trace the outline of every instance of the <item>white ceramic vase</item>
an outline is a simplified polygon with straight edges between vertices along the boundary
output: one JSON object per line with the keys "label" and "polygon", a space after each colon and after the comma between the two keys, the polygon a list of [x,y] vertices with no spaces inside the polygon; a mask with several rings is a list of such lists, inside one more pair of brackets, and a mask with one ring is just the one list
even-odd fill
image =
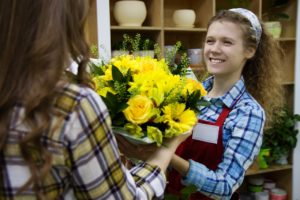
{"label": "white ceramic vase", "polygon": [[115,57],[123,55],[129,55],[129,51],[123,50],[113,50],[112,53],[112,57]]}
{"label": "white ceramic vase", "polygon": [[195,11],[191,9],[177,9],[179,10],[175,10],[173,14],[173,21],[175,25],[175,26],[180,27],[185,27],[190,28],[194,27],[194,25],[196,17]]}
{"label": "white ceramic vase", "polygon": [[287,154],[282,154],[279,158],[279,159],[275,161],[276,164],[283,165],[287,165],[288,163],[288,154],[286,153]]}
{"label": "white ceramic vase", "polygon": [[190,60],[190,64],[194,65],[198,65],[201,64],[202,60],[202,49],[200,48],[195,48],[193,49],[188,49],[188,57]]}
{"label": "white ceramic vase", "polygon": [[145,4],[143,1],[135,0],[121,0],[114,3],[113,13],[116,20],[120,26],[141,26],[144,21],[146,18],[147,12]]}
{"label": "white ceramic vase", "polygon": [[149,57],[154,58],[155,54],[154,56],[154,50],[143,50],[139,51],[139,56],[144,57],[148,56]]}

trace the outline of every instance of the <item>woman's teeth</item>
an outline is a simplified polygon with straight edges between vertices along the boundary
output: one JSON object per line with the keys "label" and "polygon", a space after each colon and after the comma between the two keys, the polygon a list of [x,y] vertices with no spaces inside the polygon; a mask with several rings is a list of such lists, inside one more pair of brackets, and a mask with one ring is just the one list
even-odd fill
{"label": "woman's teeth", "polygon": [[210,61],[214,64],[224,62],[224,60],[218,59],[216,59],[210,58]]}

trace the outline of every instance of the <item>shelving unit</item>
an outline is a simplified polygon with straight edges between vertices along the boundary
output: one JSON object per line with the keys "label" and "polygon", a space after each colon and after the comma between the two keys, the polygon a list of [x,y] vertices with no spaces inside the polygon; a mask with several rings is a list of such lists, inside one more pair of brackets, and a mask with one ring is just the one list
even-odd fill
{"label": "shelving unit", "polygon": [[288,164],[289,165],[274,165],[269,167],[265,169],[250,169],[247,171],[245,176],[257,175],[262,174],[274,172],[285,170],[289,170],[292,169],[292,165]]}
{"label": "shelving unit", "polygon": [[[225,0],[188,0],[184,1],[180,0],[144,0],[147,10],[147,17],[141,27],[129,27],[119,26],[113,16],[113,6],[117,0],[109,0],[109,9],[110,13],[107,19],[110,23],[110,34],[107,39],[111,42],[106,51],[111,51],[110,46],[121,40],[124,33],[132,35],[137,33],[141,33],[142,37],[147,37],[157,42],[160,46],[162,50],[165,45],[172,45],[180,40],[185,48],[201,48],[207,31],[206,26],[210,18],[220,9],[228,9],[232,7]],[[284,94],[287,98],[287,102],[292,110],[294,106],[294,92],[295,74],[296,32],[297,0],[290,0],[289,4],[280,11],[290,14],[290,20],[282,23],[282,32],[281,36],[278,40],[285,52],[284,63],[282,67],[282,80],[286,93]],[[292,178],[293,164],[285,166],[273,166],[265,170],[249,170],[246,174],[246,178],[255,175],[263,175],[276,181],[278,186],[288,191],[288,196],[291,200],[292,188]],[[172,20],[172,14],[177,9],[194,9],[196,14],[195,28],[188,28],[176,27]],[[261,20],[267,8],[264,0],[251,0],[248,9],[255,13]],[[92,15],[90,20],[88,32],[93,43],[96,41],[95,36],[95,28],[98,24],[92,19],[96,17]],[[100,5],[104,2],[108,0],[96,0]],[[98,10],[98,15],[104,12],[100,10]]]}

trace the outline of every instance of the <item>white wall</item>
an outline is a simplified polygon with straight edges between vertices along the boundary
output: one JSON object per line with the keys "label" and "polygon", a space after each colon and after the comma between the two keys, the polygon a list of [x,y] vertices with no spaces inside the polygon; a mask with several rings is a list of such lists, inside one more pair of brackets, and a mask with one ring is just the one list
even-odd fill
{"label": "white wall", "polygon": [[[295,93],[294,100],[294,113],[299,114],[300,114],[300,67],[299,69],[300,63],[300,13],[299,15],[300,9],[300,4],[298,1],[297,16],[297,25],[296,46],[296,55],[295,76],[295,82],[294,95]],[[292,199],[295,200],[300,200],[300,148],[300,132],[299,130],[298,136],[298,140],[297,145],[294,151],[293,158],[293,174],[292,187],[293,185],[292,192]],[[296,126],[300,131],[300,123],[298,122]]]}
{"label": "white wall", "polygon": [[97,0],[97,24],[98,42],[98,46],[99,56],[102,60],[107,61],[111,58],[111,48],[110,19],[110,15],[109,0]]}

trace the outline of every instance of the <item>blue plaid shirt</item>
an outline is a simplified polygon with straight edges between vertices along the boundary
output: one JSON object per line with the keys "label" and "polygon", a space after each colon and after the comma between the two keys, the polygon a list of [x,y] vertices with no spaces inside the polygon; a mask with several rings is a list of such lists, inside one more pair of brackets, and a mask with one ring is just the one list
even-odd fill
{"label": "blue plaid shirt", "polygon": [[[241,96],[225,121],[223,127],[223,140],[224,151],[222,161],[218,166],[217,170],[214,171],[210,170],[202,164],[189,159],[190,167],[186,176],[183,180],[183,184],[188,185],[196,185],[199,191],[214,199],[230,199],[231,194],[240,186],[243,181],[245,172],[251,164],[258,153],[262,143],[262,137],[265,118],[265,114],[263,109],[253,97],[246,90],[243,78],[241,78],[226,94],[221,97],[208,99],[211,103],[210,106],[201,108],[201,113],[198,117],[204,120],[215,122],[219,116],[222,110],[224,104],[228,107],[234,106],[235,101]],[[213,77],[209,77],[203,84],[207,91],[211,90],[213,83]]]}

